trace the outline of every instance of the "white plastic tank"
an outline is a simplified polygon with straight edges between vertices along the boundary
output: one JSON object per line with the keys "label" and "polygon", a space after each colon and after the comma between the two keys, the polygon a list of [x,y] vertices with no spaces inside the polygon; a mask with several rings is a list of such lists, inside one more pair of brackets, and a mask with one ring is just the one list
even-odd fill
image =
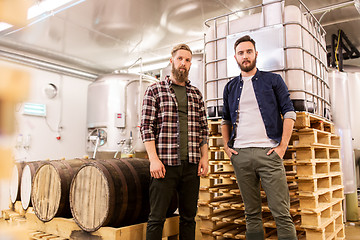
{"label": "white plastic tank", "polygon": [[[336,133],[340,136],[341,144],[341,154],[342,166],[344,190],[345,194],[353,193],[356,192],[356,184],[355,161],[353,151],[352,140],[352,136],[350,115],[351,109],[350,111],[349,84],[348,73],[340,72],[336,71],[332,71],[329,75],[329,80],[331,87],[332,115],[335,127]],[[355,99],[351,99],[352,101]]]}
{"label": "white plastic tank", "polygon": [[[285,24],[285,44],[286,50],[287,68],[290,68],[286,72],[285,77],[285,81],[290,91],[290,96],[294,103],[295,107],[297,107],[298,103],[303,104],[306,97],[306,92],[301,90],[311,90],[311,85],[309,89],[307,89],[308,84],[306,84],[310,78],[305,79],[304,64],[304,54],[302,49],[303,45],[303,38],[301,29],[302,15],[300,9],[296,6],[286,6],[284,13],[284,22],[287,23],[291,22],[293,24]],[[306,110],[305,106],[302,110]]]}
{"label": "white plastic tank", "polygon": [[[203,65],[204,67],[203,60],[203,54],[199,54],[197,53],[192,55],[192,63],[190,69],[188,78],[193,86],[197,87],[201,92],[203,95],[204,93],[204,82]],[[160,80],[165,80],[167,76],[170,76],[172,67],[170,63],[169,64],[169,65],[160,71]]]}
{"label": "white plastic tank", "polygon": [[[317,21],[308,13],[302,12],[300,6],[290,5],[284,7],[283,2],[264,0],[261,12],[255,9],[256,14],[247,15],[241,12],[235,12],[212,19],[205,23],[208,27],[205,37],[205,82],[206,102],[208,107],[216,107],[222,105],[222,95],[223,89],[228,80],[235,76],[238,68],[233,58],[234,54],[231,44],[239,37],[248,34],[256,40],[257,50],[262,49],[259,53],[257,66],[262,70],[272,71],[281,74],[289,89],[291,98],[297,111],[304,111],[311,112],[330,119],[330,94],[327,76],[325,40],[325,33]],[[225,47],[228,51],[224,59]],[[269,44],[276,39],[277,43]]]}
{"label": "white plastic tank", "polygon": [[269,26],[282,23],[282,14],[284,5],[284,1],[281,2],[276,0],[263,0],[263,6],[264,4],[262,15],[264,23],[264,26]]}
{"label": "white plastic tank", "polygon": [[[228,43],[227,36],[252,29],[257,29],[263,26],[262,13],[257,13],[255,14],[247,15],[237,14],[233,15],[229,23],[226,17],[218,19],[214,21],[208,22],[209,26],[205,35],[205,76],[206,74],[205,83],[205,88],[204,86],[206,103],[208,110],[208,117],[220,117],[222,114],[222,105],[223,89],[229,78],[227,70],[227,41]],[[239,16],[242,16],[240,19]]]}
{"label": "white plastic tank", "polygon": [[101,153],[110,153],[106,157],[113,155],[116,151],[122,150],[126,147],[128,152],[133,149],[136,152],[145,152],[145,148],[142,142],[139,128],[140,124],[142,100],[146,89],[149,85],[157,81],[155,78],[146,75],[130,74],[113,74],[103,76],[98,79],[89,85],[88,89],[87,114],[87,127],[88,131],[86,151],[93,154],[96,148],[96,156],[101,156]]}

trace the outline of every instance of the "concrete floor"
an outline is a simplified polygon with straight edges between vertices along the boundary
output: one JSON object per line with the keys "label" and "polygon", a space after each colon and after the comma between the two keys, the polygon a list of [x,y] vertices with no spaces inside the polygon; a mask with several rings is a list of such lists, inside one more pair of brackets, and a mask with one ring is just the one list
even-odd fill
{"label": "concrete floor", "polygon": [[[345,225],[345,240],[360,240],[360,205],[359,207],[359,222],[347,222],[343,225]],[[202,239],[199,225],[200,225],[200,219],[196,218],[197,222],[196,236],[196,240],[200,240]]]}
{"label": "concrete floor", "polygon": [[[360,221],[358,222],[346,222],[345,225],[345,239],[348,240],[359,240],[360,238]],[[2,240],[2,231],[8,227],[8,223],[0,217],[0,240]],[[197,222],[196,236],[196,240],[201,240],[201,235],[199,227],[199,222]],[[359,208],[359,217],[360,215],[360,206]]]}
{"label": "concrete floor", "polygon": [[348,222],[346,223],[345,224],[345,239],[348,240],[359,240],[360,238],[360,222]]}
{"label": "concrete floor", "polygon": [[357,222],[346,222],[345,225],[345,239],[348,240],[359,240],[360,238],[360,207],[358,208],[359,214],[359,221]]}

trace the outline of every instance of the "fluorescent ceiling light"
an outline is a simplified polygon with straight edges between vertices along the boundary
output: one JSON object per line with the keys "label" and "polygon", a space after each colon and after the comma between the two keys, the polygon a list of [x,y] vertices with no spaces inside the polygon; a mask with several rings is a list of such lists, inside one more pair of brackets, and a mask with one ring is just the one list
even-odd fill
{"label": "fluorescent ceiling light", "polygon": [[9,28],[13,26],[13,25],[3,22],[0,22],[0,32]]}
{"label": "fluorescent ceiling light", "polygon": [[75,0],[47,0],[43,1],[39,2],[41,3],[37,3],[28,9],[28,19],[31,19],[35,17],[39,16],[44,13],[53,11],[54,10],[64,5],[74,1]]}
{"label": "fluorescent ceiling light", "polygon": [[[85,0],[44,0],[39,3],[35,3],[33,6],[28,9],[28,13],[27,18],[28,20],[44,15],[42,19],[54,14],[85,1]],[[3,22],[0,22],[0,32],[7,29],[11,27],[13,27],[14,26]],[[65,6],[66,4],[66,7],[62,7]]]}

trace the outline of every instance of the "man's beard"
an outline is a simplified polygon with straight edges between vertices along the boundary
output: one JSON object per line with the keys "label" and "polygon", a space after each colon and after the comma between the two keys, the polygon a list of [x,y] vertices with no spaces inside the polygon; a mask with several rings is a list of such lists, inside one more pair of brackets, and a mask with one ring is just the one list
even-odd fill
{"label": "man's beard", "polygon": [[256,59],[258,58],[255,58],[251,63],[250,61],[250,65],[246,66],[237,62],[239,67],[240,67],[241,70],[245,72],[249,72],[255,68],[256,66]]}
{"label": "man's beard", "polygon": [[189,72],[185,67],[181,68],[185,71],[179,70],[181,69],[176,69],[174,63],[172,63],[172,73],[176,80],[180,82],[186,82],[188,80],[188,76]]}

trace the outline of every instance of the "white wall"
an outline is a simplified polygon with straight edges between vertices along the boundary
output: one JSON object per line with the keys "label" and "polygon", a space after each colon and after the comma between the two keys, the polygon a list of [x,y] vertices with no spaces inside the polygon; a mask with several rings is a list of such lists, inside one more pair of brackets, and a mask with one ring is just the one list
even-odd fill
{"label": "white wall", "polygon": [[[14,141],[14,145],[18,145],[14,150],[14,155],[16,160],[22,160],[26,161],[48,159],[70,158],[81,157],[86,154],[85,148],[86,132],[86,110],[87,86],[92,82],[85,80],[79,79],[24,66],[5,62],[0,62],[0,64],[21,69],[29,72],[31,76],[31,82],[29,92],[29,97],[26,102],[46,104],[47,112],[46,118],[42,117],[23,115],[23,104],[18,104],[16,115],[16,135]],[[52,99],[47,98],[44,92],[44,87],[50,83],[55,84],[58,88],[58,95]],[[60,132],[61,140],[56,140],[59,123],[62,128]],[[27,139],[29,139],[29,148],[23,147]],[[16,139],[21,140],[16,143]]]}
{"label": "white wall", "polygon": [[[16,161],[26,161],[63,158],[70,159],[77,157],[83,157],[86,153],[85,147],[86,135],[86,118],[87,88],[91,81],[65,76],[50,72],[0,60],[0,65],[30,72],[31,80],[29,92],[29,97],[26,102],[46,104],[47,110],[47,118],[42,117],[23,115],[23,104],[18,105],[16,111],[16,132],[13,139],[13,152]],[[59,91],[58,95],[53,100],[46,97],[43,90],[49,83],[53,83],[58,87]],[[8,207],[8,196],[4,196],[4,193],[8,192],[6,181],[2,181],[0,185],[0,208]],[[60,121],[63,129],[60,133],[61,139],[56,139],[58,133],[51,130],[57,129]],[[30,139],[28,148],[24,148],[26,138]],[[23,136],[21,141],[17,142],[17,139],[21,140],[20,134]],[[46,122],[46,118],[49,125],[49,127]]]}

